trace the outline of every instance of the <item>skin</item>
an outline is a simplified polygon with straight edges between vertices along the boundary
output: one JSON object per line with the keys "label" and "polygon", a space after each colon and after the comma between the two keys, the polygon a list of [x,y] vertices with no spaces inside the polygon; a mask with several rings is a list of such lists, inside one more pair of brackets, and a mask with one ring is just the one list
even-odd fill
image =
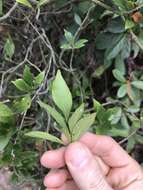
{"label": "skin", "polygon": [[41,159],[41,164],[45,167],[52,169],[45,178],[44,183],[46,190],[143,190],[143,171],[139,164],[126,153],[112,138],[105,136],[101,136],[95,135],[91,133],[85,133],[79,141],[71,144],[66,147],[63,147],[57,150],[48,151],[44,153]]}

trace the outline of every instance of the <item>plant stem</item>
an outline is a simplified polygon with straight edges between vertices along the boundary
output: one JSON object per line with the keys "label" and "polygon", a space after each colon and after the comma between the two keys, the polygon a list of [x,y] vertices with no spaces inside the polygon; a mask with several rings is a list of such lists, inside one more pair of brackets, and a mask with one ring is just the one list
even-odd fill
{"label": "plant stem", "polygon": [[113,9],[108,5],[104,3],[99,0],[93,0],[91,1],[95,3],[95,4],[99,5],[104,8],[113,12]]}

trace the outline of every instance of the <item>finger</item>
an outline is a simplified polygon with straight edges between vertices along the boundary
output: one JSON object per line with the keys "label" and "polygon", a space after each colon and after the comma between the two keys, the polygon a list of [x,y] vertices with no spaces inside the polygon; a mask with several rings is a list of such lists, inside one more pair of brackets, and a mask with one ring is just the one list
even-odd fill
{"label": "finger", "polygon": [[[132,163],[133,159],[127,154],[127,152],[122,149],[111,137],[105,136],[95,135],[91,133],[87,133],[81,137],[80,142],[84,143],[92,152],[94,154],[100,157],[108,166],[113,167],[121,167],[126,165],[130,163]],[[124,159],[124,163],[123,161]]]}
{"label": "finger", "polygon": [[71,178],[71,177],[69,173],[66,169],[62,169],[60,170],[52,170],[47,174],[49,175],[45,176],[44,182],[44,186],[48,187],[49,188],[56,188],[62,186],[66,181],[66,180]]}
{"label": "finger", "polygon": [[79,189],[74,182],[69,180],[69,181],[66,182],[63,186],[56,188],[48,188],[45,190],[79,190]]}
{"label": "finger", "polygon": [[90,190],[88,189],[97,190],[112,190],[112,189],[107,183],[101,171],[97,161],[95,159],[89,150],[84,144],[77,142],[70,144],[67,148],[65,152],[65,159],[69,170],[75,182],[79,188],[81,190]]}
{"label": "finger", "polygon": [[65,147],[63,147],[61,148],[56,150],[52,150],[45,152],[41,158],[41,160],[40,161],[43,166],[47,168],[51,168],[55,169],[60,168],[65,166],[65,162],[64,157]]}
{"label": "finger", "polygon": [[105,176],[109,173],[110,169],[110,167],[106,164],[105,163],[100,157],[96,156],[95,155],[95,159],[98,163],[100,167],[102,174]]}

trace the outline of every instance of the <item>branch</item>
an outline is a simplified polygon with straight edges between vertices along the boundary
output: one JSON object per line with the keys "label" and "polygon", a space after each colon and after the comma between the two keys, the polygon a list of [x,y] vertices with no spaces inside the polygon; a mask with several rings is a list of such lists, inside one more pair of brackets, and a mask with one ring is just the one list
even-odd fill
{"label": "branch", "polygon": [[0,17],[0,22],[1,22],[8,18],[9,16],[10,18],[10,16],[15,9],[17,8],[18,4],[16,1],[15,4],[13,6],[4,16]]}

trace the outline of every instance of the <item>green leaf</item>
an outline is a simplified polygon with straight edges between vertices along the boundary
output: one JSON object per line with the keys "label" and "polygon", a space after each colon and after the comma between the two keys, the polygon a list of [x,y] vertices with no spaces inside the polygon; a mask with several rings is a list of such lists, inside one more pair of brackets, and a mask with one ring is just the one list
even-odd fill
{"label": "green leaf", "polygon": [[19,101],[15,101],[14,103],[13,108],[16,113],[22,113],[28,110],[31,106],[31,104],[32,100],[30,96],[29,95],[24,97],[20,100]]}
{"label": "green leaf", "polygon": [[126,37],[125,39],[125,36],[121,38],[120,41],[119,41],[112,47],[108,49],[107,50],[105,53],[105,55],[108,60],[113,59],[118,55],[123,48],[125,41]]}
{"label": "green leaf", "polygon": [[69,44],[65,43],[67,44],[62,44],[60,48],[63,49],[67,50],[72,49],[74,48]]}
{"label": "green leaf", "polygon": [[127,86],[128,85],[125,84],[121,85],[121,86],[118,90],[117,94],[118,98],[123,98],[127,93]]}
{"label": "green leaf", "polygon": [[111,20],[108,24],[106,30],[107,31],[113,33],[123,33],[125,30],[125,24],[121,17],[116,17],[116,18]]}
{"label": "green leaf", "polygon": [[85,46],[85,42],[86,43],[89,41],[85,39],[81,39],[79,40],[74,44],[74,48],[77,49],[79,49]]}
{"label": "green leaf", "polygon": [[64,34],[66,39],[69,43],[69,44],[73,45],[74,43],[74,37],[72,33],[66,30],[64,30],[65,34]]}
{"label": "green leaf", "polygon": [[32,6],[30,2],[28,1],[30,0],[17,0],[15,1],[30,8],[32,8]]}
{"label": "green leaf", "polygon": [[108,120],[111,122],[111,125],[117,124],[121,118],[122,110],[120,107],[115,107],[113,113],[109,118]]}
{"label": "green leaf", "polygon": [[13,41],[11,37],[9,35],[9,39],[8,37],[7,39],[4,46],[4,54],[5,58],[7,58],[11,59],[13,57],[15,50],[15,46]]}
{"label": "green leaf", "polygon": [[3,136],[4,135],[0,135],[0,151],[1,153],[8,144],[11,137],[11,132],[9,132],[9,133]]}
{"label": "green leaf", "polygon": [[9,118],[13,117],[13,113],[11,109],[6,105],[1,102],[0,103],[0,122],[2,122],[6,123],[10,120],[7,118]]}
{"label": "green leaf", "polygon": [[60,139],[46,132],[34,131],[33,132],[29,132],[25,134],[25,135],[29,137],[38,138],[46,140],[53,142],[59,143],[60,144],[64,144]]}
{"label": "green leaf", "polygon": [[60,126],[60,128],[61,126],[60,131],[64,133],[69,140],[70,138],[70,136],[67,125],[66,124],[64,119],[60,113],[55,110],[55,109],[50,106],[46,104],[41,101],[38,101],[39,104],[41,108],[45,109],[48,113],[49,114],[51,115]]}
{"label": "green leaf", "polygon": [[114,68],[113,73],[114,77],[119,81],[123,83],[127,82],[126,81],[125,77],[123,75],[119,70],[115,69]]}
{"label": "green leaf", "polygon": [[114,4],[118,7],[119,7],[124,10],[126,10],[125,1],[126,0],[112,0]]}
{"label": "green leaf", "polygon": [[97,113],[103,106],[97,101],[98,100],[93,99],[94,108]]}
{"label": "green leaf", "polygon": [[88,115],[83,118],[82,119],[78,121],[73,130],[72,136],[72,140],[75,141],[79,139],[81,135],[83,135],[91,126],[91,124],[92,126],[95,120],[96,114],[97,113],[93,113],[93,114]]}
{"label": "green leaf", "polygon": [[136,88],[142,90],[143,90],[143,81],[133,81],[131,84]]}
{"label": "green leaf", "polygon": [[71,131],[73,131],[73,127],[74,128],[76,124],[82,116],[84,112],[84,104],[82,104],[82,105],[78,107],[74,113],[73,113],[68,122],[70,130]]}
{"label": "green leaf", "polygon": [[119,70],[123,75],[125,74],[126,70],[124,60],[122,56],[121,55],[120,53],[119,56],[118,54],[115,60],[115,69]]}
{"label": "green leaf", "polygon": [[28,92],[32,90],[30,86],[22,79],[18,79],[14,81],[11,82],[16,86],[17,90],[18,89],[23,92]]}
{"label": "green leaf", "polygon": [[35,85],[39,85],[43,82],[45,75],[45,71],[41,72],[34,78],[34,83]]}
{"label": "green leaf", "polygon": [[33,82],[33,76],[31,72],[29,67],[26,65],[24,69],[23,78],[26,83],[31,86]]}
{"label": "green leaf", "polygon": [[74,15],[74,19],[76,23],[80,26],[82,22],[82,21],[79,15],[75,13]]}
{"label": "green leaf", "polygon": [[52,97],[54,101],[57,106],[63,113],[67,121],[72,107],[72,96],[70,91],[65,81],[62,76],[60,71],[58,69],[58,72],[57,72],[55,80],[53,81],[52,90]]}
{"label": "green leaf", "polygon": [[125,22],[125,29],[127,30],[132,28],[136,25],[135,24],[132,20],[127,19]]}

